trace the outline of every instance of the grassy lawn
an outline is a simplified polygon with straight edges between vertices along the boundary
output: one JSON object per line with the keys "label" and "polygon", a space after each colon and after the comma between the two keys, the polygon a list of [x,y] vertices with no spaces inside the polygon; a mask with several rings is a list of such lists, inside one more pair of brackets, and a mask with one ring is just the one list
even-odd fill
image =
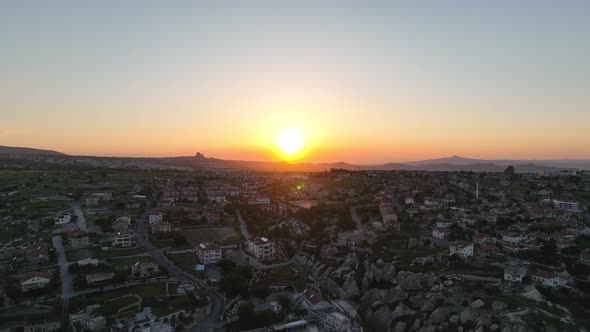
{"label": "grassy lawn", "polygon": [[102,257],[107,258],[119,257],[124,256],[129,256],[144,253],[144,249],[137,247],[132,248],[114,249],[103,251],[102,252]]}
{"label": "grassy lawn", "polygon": [[266,287],[277,284],[280,285],[289,285],[295,288],[295,291],[302,291],[307,287],[305,282],[307,274],[297,266],[293,264],[287,266],[261,271],[257,276],[258,281],[253,284],[254,288],[256,286]]}
{"label": "grassy lawn", "polygon": [[218,242],[232,237],[238,235],[232,227],[213,227],[209,228],[186,229],[181,232],[193,246],[197,246],[199,243],[206,242]]}
{"label": "grassy lawn", "polygon": [[148,256],[139,256],[141,257],[121,258],[117,258],[109,259],[108,262],[116,268],[119,267],[125,266],[129,266],[136,263],[137,262],[155,262],[153,258]]}
{"label": "grassy lawn", "polygon": [[205,273],[202,271],[196,271],[194,267],[198,262],[197,258],[191,253],[181,253],[177,254],[170,254],[170,258],[174,264],[184,271],[202,279],[205,278]]}
{"label": "grassy lawn", "polygon": [[135,302],[135,297],[128,297],[109,302],[109,300],[126,295],[137,295],[142,297],[142,307],[150,306],[156,315],[163,315],[174,312],[180,309],[191,309],[191,303],[185,295],[165,297],[166,283],[164,282],[158,283],[134,286],[76,297],[70,300],[70,313],[76,312],[89,305],[98,303],[103,306],[103,314],[108,315],[114,314],[120,308]]}
{"label": "grassy lawn", "polygon": [[67,250],[66,252],[66,256],[69,262],[70,261],[74,261],[86,259],[91,258],[100,258],[101,256],[101,251],[99,247],[91,247],[87,248],[75,249]]}

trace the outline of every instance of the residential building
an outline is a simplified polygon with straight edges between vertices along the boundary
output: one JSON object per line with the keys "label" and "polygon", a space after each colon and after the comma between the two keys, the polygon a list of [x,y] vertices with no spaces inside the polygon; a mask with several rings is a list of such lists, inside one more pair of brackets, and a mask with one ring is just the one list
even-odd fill
{"label": "residential building", "polygon": [[131,218],[127,216],[124,216],[117,218],[118,219],[114,222],[112,224],[113,233],[123,232],[128,230],[130,228],[131,224]]}
{"label": "residential building", "polygon": [[30,264],[35,264],[33,265],[42,264],[49,262],[49,248],[47,244],[43,242],[35,242],[27,247],[25,250],[25,260]]}
{"label": "residential building", "polygon": [[112,246],[115,247],[131,247],[135,245],[135,238],[133,232],[127,231],[125,232],[119,232],[115,234],[112,242]]}
{"label": "residential building", "polygon": [[265,237],[258,237],[248,240],[248,250],[253,256],[259,260],[272,260],[275,256],[275,250],[274,243]]}
{"label": "residential building", "polygon": [[309,310],[314,311],[328,310],[332,308],[331,304],[322,298],[319,292],[313,289],[305,289],[302,294],[302,300],[301,304]]}
{"label": "residential building", "polygon": [[170,223],[166,222],[161,222],[151,225],[151,229],[152,233],[169,232],[173,231],[172,230],[172,226]]}
{"label": "residential building", "polygon": [[88,285],[93,285],[104,282],[113,280],[114,275],[115,274],[111,272],[109,273],[103,273],[87,275],[86,277],[86,281]]}
{"label": "residential building", "polygon": [[71,231],[67,233],[68,240],[71,247],[75,249],[88,247],[87,246],[89,245],[89,240],[88,233],[78,228],[76,228]]}
{"label": "residential building", "polygon": [[26,292],[37,289],[41,289],[46,287],[50,285],[53,277],[53,274],[49,272],[31,272],[20,279],[21,291]]}
{"label": "residential building", "polygon": [[131,265],[131,273],[133,277],[138,278],[146,278],[151,277],[159,273],[159,267],[156,263],[148,262],[136,262],[135,264]]}
{"label": "residential building", "polygon": [[587,249],[580,252],[579,259],[582,264],[586,265],[590,265],[590,249]]}
{"label": "residential building", "polygon": [[479,257],[491,257],[497,255],[500,251],[499,247],[494,244],[489,243],[491,244],[487,244],[477,245],[475,247],[475,254]]}
{"label": "residential building", "polygon": [[432,237],[439,239],[446,239],[448,238],[450,234],[450,230],[447,228],[435,228],[432,232]]}
{"label": "residential building", "polygon": [[352,323],[350,318],[339,312],[334,311],[334,312],[329,313],[326,317],[325,323],[327,327],[334,331],[344,331],[349,332],[352,328]]}
{"label": "residential building", "polygon": [[449,249],[450,251],[450,255],[457,255],[465,258],[474,256],[474,245],[472,242],[462,241],[456,241],[454,244],[450,245]]}
{"label": "residential building", "polygon": [[163,215],[162,213],[158,211],[154,211],[148,215],[148,220],[150,224],[153,224],[163,222]]}
{"label": "residential building", "polygon": [[70,213],[66,213],[57,217],[57,218],[54,224],[56,225],[54,226],[63,226],[69,224],[71,221],[72,217]]}
{"label": "residential building", "polygon": [[567,285],[567,280],[563,278],[554,272],[550,272],[541,270],[536,272],[532,276],[532,280],[537,283],[547,287],[561,287]]}
{"label": "residential building", "polygon": [[222,251],[218,246],[213,243],[201,243],[197,248],[197,253],[199,260],[202,264],[215,264],[219,262],[222,258]]}
{"label": "residential building", "polygon": [[580,212],[581,210],[578,202],[573,202],[563,201],[552,199],[553,200],[548,199],[544,199],[543,202],[547,204],[553,205],[554,208],[564,211],[569,212]]}
{"label": "residential building", "polygon": [[502,241],[507,242],[513,244],[518,244],[527,241],[529,237],[525,235],[516,233],[506,233],[502,235]]}
{"label": "residential building", "polygon": [[90,197],[86,197],[84,201],[84,205],[87,207],[96,207],[98,206],[99,198],[95,196],[88,196]]}
{"label": "residential building", "polygon": [[526,267],[525,267],[518,265],[509,265],[504,268],[504,281],[510,285],[513,286],[522,284],[523,280],[523,279],[526,275],[527,271]]}

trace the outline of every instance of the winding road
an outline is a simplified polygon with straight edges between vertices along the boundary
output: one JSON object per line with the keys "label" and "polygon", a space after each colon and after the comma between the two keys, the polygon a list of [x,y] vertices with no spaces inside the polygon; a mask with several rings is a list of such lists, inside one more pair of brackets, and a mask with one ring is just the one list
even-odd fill
{"label": "winding road", "polygon": [[196,326],[191,329],[191,331],[209,331],[216,327],[221,321],[220,319],[224,309],[224,297],[214,288],[209,286],[203,281],[198,279],[179,268],[165,256],[163,250],[157,248],[148,240],[147,217],[153,200],[153,196],[147,203],[145,208],[135,225],[135,230],[136,244],[144,249],[148,255],[152,257],[161,267],[167,270],[170,276],[180,281],[191,283],[208,290],[211,305],[211,309],[209,314],[205,320],[198,322]]}

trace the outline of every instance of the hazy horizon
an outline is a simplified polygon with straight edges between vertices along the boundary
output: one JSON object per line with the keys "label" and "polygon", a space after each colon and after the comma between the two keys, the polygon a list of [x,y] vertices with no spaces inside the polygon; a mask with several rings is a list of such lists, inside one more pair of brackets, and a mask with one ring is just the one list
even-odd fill
{"label": "hazy horizon", "polygon": [[[59,1],[31,6],[20,1],[0,4],[0,111],[0,145],[50,149],[73,155],[148,157],[194,155],[197,151],[220,159],[313,162],[346,162],[360,164],[413,161],[458,155],[476,159],[590,159],[590,140],[586,139],[590,121],[590,55],[589,2],[524,1],[517,3],[434,2],[418,4],[413,2],[321,3],[303,1],[296,4],[257,1],[246,4],[222,1],[211,4],[183,2],[173,4],[144,1],[90,3]],[[290,156],[277,152],[277,135],[294,128],[300,131],[305,145]]]}

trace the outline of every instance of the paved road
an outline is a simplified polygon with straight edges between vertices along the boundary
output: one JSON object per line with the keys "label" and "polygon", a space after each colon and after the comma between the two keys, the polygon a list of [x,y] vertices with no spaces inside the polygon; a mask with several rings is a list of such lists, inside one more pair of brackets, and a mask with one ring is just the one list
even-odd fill
{"label": "paved road", "polygon": [[148,255],[152,257],[159,265],[168,271],[169,275],[177,280],[194,284],[208,290],[211,304],[211,309],[210,313],[206,319],[198,323],[191,331],[208,331],[214,328],[219,322],[224,309],[224,297],[214,288],[209,286],[204,282],[187,273],[180,269],[164,255],[163,251],[155,247],[149,240],[147,226],[147,216],[149,212],[152,200],[150,199],[135,225],[136,244],[144,249]]}
{"label": "paved road", "polygon": [[64,327],[65,331],[69,331],[68,309],[69,299],[74,295],[72,283],[72,275],[70,274],[69,267],[70,264],[67,259],[63,245],[62,239],[60,235],[55,235],[52,239],[53,244],[58,254],[57,260],[60,273],[61,283],[61,288],[62,310],[61,316],[62,320],[62,326]]}
{"label": "paved road", "polygon": [[362,225],[360,215],[359,217],[356,211],[357,206],[353,207],[352,207],[350,211],[352,219],[356,224],[356,230],[361,231],[362,231]]}
{"label": "paved road", "polygon": [[237,212],[237,216],[240,223],[240,227],[242,234],[243,235],[245,239],[250,239],[250,235],[248,231],[246,222],[245,221],[242,217],[239,211],[239,209]]}
{"label": "paved road", "polygon": [[72,281],[72,276],[69,271],[69,263],[66,256],[64,247],[63,246],[61,235],[57,235],[52,238],[53,245],[57,251],[58,255],[57,259],[60,273],[61,281],[61,295],[62,299],[68,299],[72,296],[73,292]]}
{"label": "paved road", "polygon": [[71,202],[70,205],[73,210],[75,216],[76,214],[77,218],[77,222],[78,226],[82,231],[88,232],[88,229],[87,222],[84,215],[82,208],[81,210],[80,202],[76,201],[75,202]]}

